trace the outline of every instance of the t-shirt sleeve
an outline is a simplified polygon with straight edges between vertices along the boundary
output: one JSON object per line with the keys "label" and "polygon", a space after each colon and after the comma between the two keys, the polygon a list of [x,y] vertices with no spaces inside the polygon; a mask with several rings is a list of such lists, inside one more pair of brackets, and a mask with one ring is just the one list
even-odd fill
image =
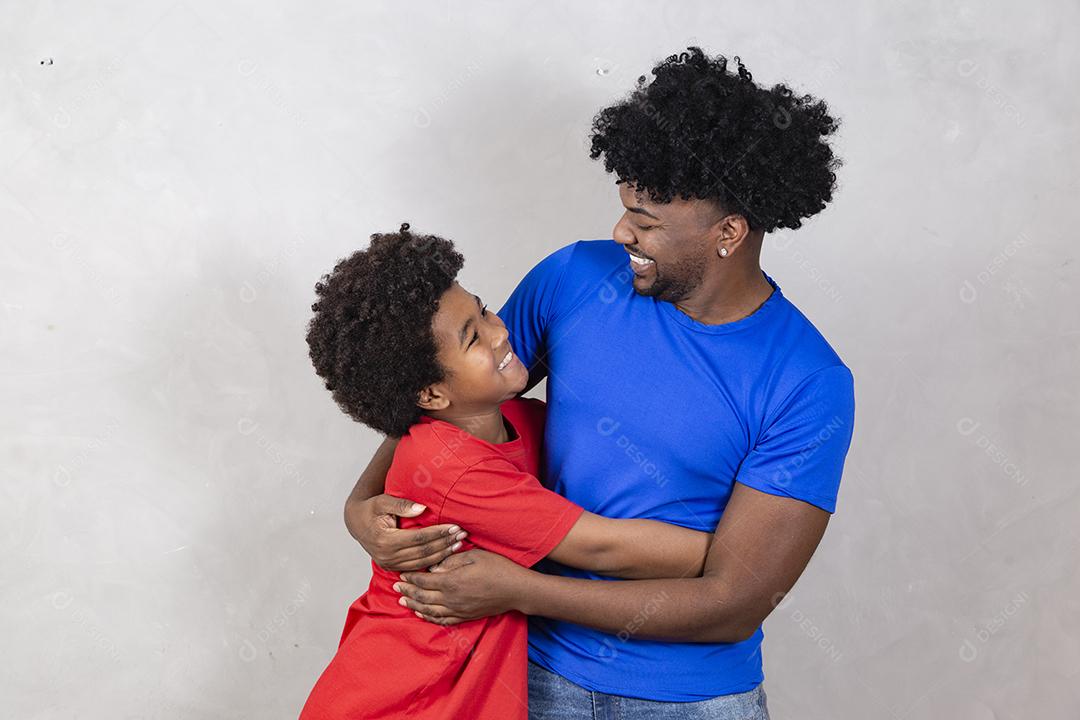
{"label": "t-shirt sleeve", "polygon": [[469,533],[469,540],[479,548],[500,554],[525,567],[530,567],[551,552],[563,539],[584,511],[582,507],[543,487],[535,476],[521,471],[506,459],[490,458],[466,469],[447,492],[436,524],[456,523]]}
{"label": "t-shirt sleeve", "polygon": [[532,268],[520,282],[498,313],[508,329],[512,345],[515,352],[530,372],[530,386],[547,375],[546,356],[546,331],[559,309],[560,286],[575,245],[571,244],[553,252]]}
{"label": "t-shirt sleeve", "polygon": [[830,512],[834,512],[845,459],[851,442],[854,420],[854,386],[852,374],[846,366],[839,365],[822,369],[812,374],[793,391],[742,464],[736,478],[738,482],[763,492],[802,500]]}

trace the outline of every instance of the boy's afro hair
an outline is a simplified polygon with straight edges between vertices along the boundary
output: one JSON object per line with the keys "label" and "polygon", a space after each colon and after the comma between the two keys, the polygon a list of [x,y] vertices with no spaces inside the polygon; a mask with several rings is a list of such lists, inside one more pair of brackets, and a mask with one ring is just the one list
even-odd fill
{"label": "boy's afro hair", "polygon": [[723,54],[711,59],[693,45],[685,52],[668,57],[652,69],[653,80],[646,85],[646,76],[639,77],[636,90],[626,99],[598,112],[592,123],[590,158],[602,157],[606,171],[648,193],[655,202],[668,203],[675,197],[712,199],[727,211],[743,215],[751,229],[800,228],[803,219],[820,212],[831,199],[840,162],[825,140],[838,129],[839,121],[830,115],[825,102],[808,95],[796,96],[788,86],[779,83],[770,89],[758,86],[737,55],[731,72]]}
{"label": "boy's afro hair", "polygon": [[464,262],[451,241],[432,235],[414,235],[405,222],[397,233],[372,234],[370,247],[343,259],[314,286],[318,299],[312,306],[314,314],[308,325],[306,338],[312,363],[338,405],[350,417],[392,437],[401,437],[419,419],[422,411],[416,404],[420,390],[445,378],[445,371],[437,360],[437,347],[431,324],[443,293],[451,287]]}

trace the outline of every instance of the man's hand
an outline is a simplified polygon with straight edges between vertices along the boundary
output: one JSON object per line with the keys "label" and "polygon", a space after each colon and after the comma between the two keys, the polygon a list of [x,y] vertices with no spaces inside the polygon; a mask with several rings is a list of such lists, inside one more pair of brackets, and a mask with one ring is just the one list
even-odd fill
{"label": "man's hand", "polygon": [[424,620],[441,625],[451,625],[516,609],[531,571],[500,555],[479,549],[474,549],[453,556],[440,563],[429,572],[419,572],[402,575],[402,580],[394,585],[394,589],[403,594],[404,604]]}
{"label": "man's hand", "polygon": [[401,572],[425,569],[447,558],[461,546],[461,542],[468,534],[458,526],[447,524],[431,526],[419,529],[398,529],[396,517],[416,517],[426,508],[409,500],[381,493],[366,500],[350,500],[345,506],[345,522],[350,532],[378,566],[390,571]]}

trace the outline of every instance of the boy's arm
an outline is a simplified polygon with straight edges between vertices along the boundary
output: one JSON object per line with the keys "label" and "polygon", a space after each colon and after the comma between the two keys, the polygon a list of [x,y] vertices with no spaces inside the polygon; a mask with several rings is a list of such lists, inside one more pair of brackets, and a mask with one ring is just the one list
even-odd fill
{"label": "boy's arm", "polygon": [[[613,519],[583,511],[580,518],[548,557],[562,564],[614,577],[633,579],[700,576],[713,534],[652,520],[632,519]],[[457,550],[467,533],[455,524],[439,524],[416,530],[405,530],[397,528],[397,517],[414,517],[426,509],[408,499],[384,494],[385,480],[398,440],[387,437],[382,443],[346,500],[344,514],[346,527],[378,566],[391,571],[402,572],[427,568],[441,561]]]}
{"label": "boy's arm", "polygon": [[560,543],[546,557],[564,565],[624,579],[700,577],[714,535],[654,520],[609,518],[585,511]]}
{"label": "boy's arm", "polygon": [[376,564],[390,571],[402,572],[427,568],[450,555],[460,547],[460,542],[467,534],[456,525],[448,524],[436,525],[414,530],[397,528],[397,517],[414,517],[426,509],[408,499],[383,494],[386,475],[392,462],[398,439],[386,438],[361,475],[346,501],[344,511],[345,524],[350,533],[362,546]]}
{"label": "boy's arm", "polygon": [[534,474],[521,470],[505,457],[490,455],[465,467],[444,496],[437,520],[460,523],[469,527],[472,545],[500,554],[528,568],[544,558],[569,566],[614,577],[627,578],[700,577],[711,540],[711,534],[652,520],[636,519],[612,519],[589,512],[571,500],[543,486]]}

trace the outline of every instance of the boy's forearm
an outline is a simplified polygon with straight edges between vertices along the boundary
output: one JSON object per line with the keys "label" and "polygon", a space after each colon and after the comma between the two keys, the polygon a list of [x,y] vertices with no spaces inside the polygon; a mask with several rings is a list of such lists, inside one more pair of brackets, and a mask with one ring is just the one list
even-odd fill
{"label": "boy's forearm", "polygon": [[699,577],[703,571],[706,557],[713,538],[713,534],[698,531],[654,520],[630,519],[612,520],[611,544],[604,552],[604,562],[609,568],[601,574],[627,579],[645,579]]}
{"label": "boy's forearm", "polygon": [[752,635],[756,628],[750,628],[739,612],[733,595],[727,592],[717,577],[622,581],[614,580],[589,580],[550,575],[530,570],[523,574],[514,609],[525,614],[536,615],[586,626],[614,635],[622,641],[632,637],[682,642],[738,642]]}

